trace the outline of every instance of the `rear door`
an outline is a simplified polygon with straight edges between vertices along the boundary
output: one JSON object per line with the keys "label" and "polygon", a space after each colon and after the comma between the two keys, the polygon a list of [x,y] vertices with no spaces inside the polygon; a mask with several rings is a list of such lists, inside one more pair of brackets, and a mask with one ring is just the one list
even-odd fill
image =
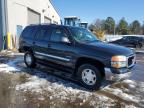
{"label": "rear door", "polygon": [[128,46],[130,47],[134,47],[138,42],[138,38],[136,37],[131,37],[133,36],[129,37],[129,45]]}
{"label": "rear door", "polygon": [[44,55],[48,54],[48,46],[49,40],[51,33],[51,28],[48,26],[40,26],[36,34],[33,44],[34,48],[34,51],[36,58],[45,60],[49,59]]}
{"label": "rear door", "polygon": [[137,41],[138,40],[134,40],[137,38],[133,37],[129,37],[130,42],[129,43],[129,47],[130,47],[134,46]]}

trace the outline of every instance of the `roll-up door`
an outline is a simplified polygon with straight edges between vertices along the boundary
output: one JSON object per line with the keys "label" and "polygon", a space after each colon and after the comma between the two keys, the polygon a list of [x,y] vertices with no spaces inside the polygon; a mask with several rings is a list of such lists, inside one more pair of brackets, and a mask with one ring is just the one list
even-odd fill
{"label": "roll-up door", "polygon": [[40,14],[30,9],[28,9],[28,25],[31,24],[39,24],[40,22]]}
{"label": "roll-up door", "polygon": [[44,22],[47,23],[51,23],[51,19],[47,17],[44,17]]}

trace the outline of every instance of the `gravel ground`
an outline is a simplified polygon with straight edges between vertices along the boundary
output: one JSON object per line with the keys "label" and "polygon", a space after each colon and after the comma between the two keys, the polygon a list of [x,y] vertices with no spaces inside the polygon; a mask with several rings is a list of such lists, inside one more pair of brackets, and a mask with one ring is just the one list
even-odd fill
{"label": "gravel ground", "polygon": [[0,108],[143,108],[144,106],[144,78],[143,80],[144,72],[144,68],[143,70],[144,62],[144,54],[141,53],[137,54],[137,64],[133,70],[133,76],[129,79],[119,82],[112,83],[110,82],[106,82],[104,83],[105,87],[98,91],[94,92],[87,91],[85,88],[81,87],[75,83],[74,82],[57,77],[48,73],[49,69],[47,68],[43,69],[43,67],[39,66],[35,69],[27,69],[23,61],[23,54],[11,52],[9,51],[2,51],[0,54]]}

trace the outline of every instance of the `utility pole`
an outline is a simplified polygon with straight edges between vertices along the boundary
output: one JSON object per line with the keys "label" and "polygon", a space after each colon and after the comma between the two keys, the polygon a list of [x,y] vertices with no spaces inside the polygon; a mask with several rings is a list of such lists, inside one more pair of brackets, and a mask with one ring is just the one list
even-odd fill
{"label": "utility pole", "polygon": [[114,37],[116,33],[116,24],[114,24]]}
{"label": "utility pole", "polygon": [[142,35],[144,35],[144,22],[143,20],[142,31]]}

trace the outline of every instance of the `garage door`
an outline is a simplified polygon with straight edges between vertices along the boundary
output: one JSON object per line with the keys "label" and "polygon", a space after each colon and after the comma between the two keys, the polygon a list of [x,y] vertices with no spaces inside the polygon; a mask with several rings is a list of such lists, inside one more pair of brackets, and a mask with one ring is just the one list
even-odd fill
{"label": "garage door", "polygon": [[28,25],[31,24],[39,24],[40,22],[40,14],[30,9],[28,9]]}
{"label": "garage door", "polygon": [[51,19],[46,17],[44,17],[44,22],[47,23],[51,23]]}

